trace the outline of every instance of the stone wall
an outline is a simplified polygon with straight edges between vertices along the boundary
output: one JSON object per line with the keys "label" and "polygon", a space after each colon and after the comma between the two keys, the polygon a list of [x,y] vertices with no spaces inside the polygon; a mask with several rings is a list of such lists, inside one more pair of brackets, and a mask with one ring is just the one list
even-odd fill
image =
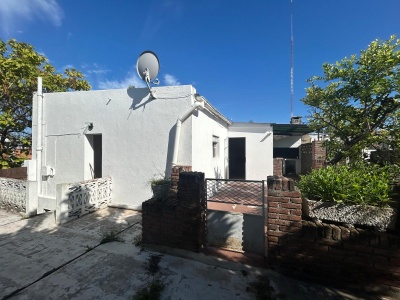
{"label": "stone wall", "polygon": [[205,244],[206,222],[206,204],[204,190],[204,173],[194,172],[181,172],[179,178],[177,193],[171,192],[167,200],[163,200],[151,199],[144,202],[142,206],[143,243],[150,244],[163,245],[197,252],[201,250]]}

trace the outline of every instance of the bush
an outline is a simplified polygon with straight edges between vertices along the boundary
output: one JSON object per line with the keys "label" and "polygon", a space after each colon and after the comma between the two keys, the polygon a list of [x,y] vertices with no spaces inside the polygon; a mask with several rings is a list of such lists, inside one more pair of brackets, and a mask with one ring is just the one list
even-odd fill
{"label": "bush", "polygon": [[330,166],[326,168],[315,170],[306,175],[302,175],[297,185],[302,193],[303,197],[313,200],[318,200],[355,205],[363,205],[384,206],[388,205],[391,200],[394,180],[398,176],[399,172],[398,167],[394,165],[381,167],[373,164],[358,163],[351,166]]}

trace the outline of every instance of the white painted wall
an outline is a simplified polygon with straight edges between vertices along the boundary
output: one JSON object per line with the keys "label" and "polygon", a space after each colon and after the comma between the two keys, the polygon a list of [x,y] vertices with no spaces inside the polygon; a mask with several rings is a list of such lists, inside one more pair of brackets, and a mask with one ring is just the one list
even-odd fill
{"label": "white painted wall", "polygon": [[228,137],[246,137],[246,180],[266,180],[268,175],[273,175],[273,138],[272,127],[270,124],[262,123],[234,123],[228,127]]}
{"label": "white painted wall", "polygon": [[274,148],[296,148],[300,147],[301,143],[301,136],[289,136],[278,140],[275,140],[273,143]]}
{"label": "white painted wall", "polygon": [[[158,98],[154,100],[148,98],[148,89],[129,89],[45,94],[43,103],[44,117],[44,155],[43,164],[55,168],[55,176],[47,178],[42,184],[42,193],[44,197],[55,197],[56,184],[73,182],[90,179],[89,163],[93,161],[91,146],[85,134],[85,128],[88,122],[93,122],[93,129],[86,134],[102,134],[102,176],[110,175],[113,179],[113,204],[140,209],[142,202],[150,198],[151,193],[148,181],[156,175],[170,172],[175,131],[176,119],[193,105],[195,89],[191,86],[156,87]],[[181,164],[191,164],[191,122],[183,122],[182,127],[182,134],[179,155]],[[35,125],[33,129],[33,140],[35,140],[36,130]],[[35,158],[36,152],[34,147],[33,156]]]}
{"label": "white painted wall", "polygon": [[[193,134],[192,145],[192,167],[193,171],[199,171],[204,172],[206,178],[225,178],[224,163],[224,141],[228,135],[227,123],[214,116],[205,110],[199,111],[191,117]],[[219,143],[217,156],[213,158],[213,136],[218,137]]]}

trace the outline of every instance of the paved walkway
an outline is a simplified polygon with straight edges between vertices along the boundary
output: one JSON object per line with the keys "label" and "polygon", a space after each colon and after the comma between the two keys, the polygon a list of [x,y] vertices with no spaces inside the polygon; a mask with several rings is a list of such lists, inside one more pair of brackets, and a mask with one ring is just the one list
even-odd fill
{"label": "paved walkway", "polygon": [[[143,249],[139,245],[141,234],[141,214],[135,211],[107,208],[96,212],[61,226],[55,226],[53,212],[23,220],[19,215],[0,211],[0,299],[132,299],[138,290],[149,285],[156,277],[166,284],[160,299],[256,299],[252,282],[261,282],[257,276],[262,275],[269,279],[276,299],[380,299],[375,295],[359,297],[352,296],[341,291],[290,279],[272,271],[230,262],[213,257],[169,248]],[[160,268],[151,276],[151,267]],[[267,290],[268,286],[264,281],[263,290]],[[117,239],[108,243],[102,243],[108,240]]]}

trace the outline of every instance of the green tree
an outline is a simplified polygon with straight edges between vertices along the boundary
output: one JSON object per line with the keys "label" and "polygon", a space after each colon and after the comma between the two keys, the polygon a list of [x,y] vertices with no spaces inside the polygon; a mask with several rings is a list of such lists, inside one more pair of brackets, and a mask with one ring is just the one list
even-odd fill
{"label": "green tree", "polygon": [[387,41],[374,40],[359,56],[353,55],[349,58],[345,58],[335,64],[323,63],[323,76],[315,76],[308,80],[311,86],[307,88],[307,96],[301,100],[309,106],[311,115],[309,121],[311,127],[329,134],[330,140],[326,142],[328,150],[328,158],[331,164],[335,164],[347,157],[354,161],[362,159],[361,150],[367,147],[378,147],[385,145],[393,149],[399,149],[400,135],[399,113],[400,101],[399,91],[400,87],[400,40],[393,35]]}
{"label": "green tree", "polygon": [[44,55],[37,53],[32,45],[11,39],[5,42],[0,39],[0,148],[0,168],[20,166],[24,159],[18,152],[22,150],[22,153],[28,154],[31,143],[31,129],[32,101],[33,94],[37,89],[37,76],[43,77],[43,87],[46,92],[62,92],[74,90],[89,90],[91,87],[84,78],[81,72],[75,69],[66,69],[63,74],[57,73],[55,69]]}

